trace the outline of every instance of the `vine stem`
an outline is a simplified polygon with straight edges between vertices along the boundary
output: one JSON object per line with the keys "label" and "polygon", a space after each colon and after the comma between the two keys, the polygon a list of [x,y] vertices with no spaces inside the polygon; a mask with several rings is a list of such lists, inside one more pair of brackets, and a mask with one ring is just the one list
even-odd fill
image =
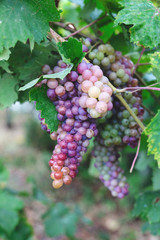
{"label": "vine stem", "polygon": [[146,87],[130,87],[124,88],[118,91],[120,92],[124,92],[130,90],[138,90],[136,91],[145,90],[149,90],[160,91],[160,88],[152,87],[148,87],[150,86]]}
{"label": "vine stem", "polygon": [[[77,31],[77,30],[74,25],[73,23],[69,23],[65,24],[61,22],[53,22],[53,25],[55,25],[64,29],[71,32]],[[78,33],[78,35],[83,36],[81,37],[87,38],[87,36],[86,35],[82,33]],[[72,29],[70,26],[71,24],[73,27]],[[91,36],[90,38],[92,38]]]}
{"label": "vine stem", "polygon": [[111,89],[112,88],[114,94],[115,92],[116,97],[118,98],[128,111],[137,123],[141,128],[144,132],[145,126],[143,124],[132,110],[125,100],[122,96],[120,90],[116,88],[109,82],[108,85]]}
{"label": "vine stem", "polygon": [[105,15],[95,20],[87,25],[76,31],[65,37],[64,39],[68,39],[68,38],[73,36],[77,34],[79,34],[79,32],[80,32],[91,26],[105,17],[107,16]]}
{"label": "vine stem", "polygon": [[[147,85],[140,75],[136,72],[135,73],[136,77],[138,78],[141,83],[145,86],[147,86]],[[157,102],[158,103],[160,104],[160,99],[156,96],[154,92],[150,91],[149,92],[152,96]]]}
{"label": "vine stem", "polygon": [[136,70],[136,68],[137,68],[139,64],[143,54],[145,50],[145,49],[144,45],[143,47],[138,60],[137,63],[136,63],[132,74],[134,74]]}
{"label": "vine stem", "polygon": [[132,165],[130,169],[130,173],[132,173],[134,167],[138,156],[139,155],[140,145],[141,141],[141,137],[140,136],[138,143],[136,154],[132,163]]}
{"label": "vine stem", "polygon": [[[116,88],[109,82],[108,85],[113,90],[113,94],[114,92],[117,98],[118,98],[128,111],[137,123],[141,128],[144,132],[145,126],[143,124],[135,114],[125,100],[122,96],[118,89]],[[50,27],[50,33],[53,38],[56,42],[64,42],[65,40],[58,34],[52,29]],[[84,58],[85,61],[89,62],[88,60]]]}

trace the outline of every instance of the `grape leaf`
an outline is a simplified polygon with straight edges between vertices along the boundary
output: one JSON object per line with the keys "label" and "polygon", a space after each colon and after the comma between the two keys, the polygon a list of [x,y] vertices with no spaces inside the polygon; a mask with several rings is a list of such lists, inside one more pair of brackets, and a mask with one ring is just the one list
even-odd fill
{"label": "grape leaf", "polygon": [[29,39],[32,43],[34,39],[38,44],[47,35],[47,31],[49,31],[49,21],[59,21],[60,15],[58,11],[55,6],[55,2],[52,0],[45,0],[47,1],[39,0],[29,1],[25,0],[21,1],[3,0],[0,3],[0,51],[1,53],[4,49],[8,49],[15,46],[15,45],[18,40],[24,43]]}
{"label": "grape leaf", "polygon": [[152,54],[149,54],[150,58],[150,63],[151,61],[152,66],[151,70],[155,77],[156,77],[158,83],[159,81],[160,83],[160,52],[156,52]]}
{"label": "grape leaf", "polygon": [[153,186],[153,190],[160,190],[160,169],[156,169],[153,171],[152,182]]}
{"label": "grape leaf", "polygon": [[4,49],[0,54],[0,61],[3,60],[8,60],[11,52],[10,51],[9,49]]}
{"label": "grape leaf", "polygon": [[17,79],[11,75],[7,73],[6,73],[1,77],[0,75],[0,109],[2,109],[10,106],[11,105],[17,100],[18,96],[18,95],[15,89],[17,83]]}
{"label": "grape leaf", "polygon": [[137,199],[135,203],[134,210],[133,208],[132,215],[135,217],[141,216],[139,215],[145,216],[147,215],[152,205],[154,200],[158,197],[160,197],[160,192],[158,191],[154,192],[146,192],[140,195]]}
{"label": "grape leaf", "polygon": [[105,44],[111,37],[114,32],[113,22],[111,22],[109,23],[108,24],[101,27],[98,29],[102,32],[102,36],[101,34],[100,39],[102,39]]}
{"label": "grape leaf", "polygon": [[115,24],[124,23],[127,25],[133,25],[130,29],[131,37],[131,41],[139,45],[139,44],[144,46],[145,47],[153,48],[157,46],[160,42],[160,16],[158,10],[153,4],[150,0],[122,0],[120,2],[124,8],[120,10],[116,17]]}
{"label": "grape leaf", "polygon": [[76,39],[72,38],[69,38],[69,40],[64,42],[59,42],[57,43],[58,49],[59,52],[62,57],[63,61],[67,63],[68,64],[72,63],[75,67],[80,63],[85,55],[86,54],[82,52],[82,43]]}
{"label": "grape leaf", "polygon": [[12,232],[17,225],[19,220],[19,217],[16,211],[15,210],[7,209],[0,208],[0,227],[8,233],[8,234]]}
{"label": "grape leaf", "polygon": [[0,67],[6,71],[8,73],[12,73],[12,71],[10,71],[9,67],[9,63],[6,61],[0,61]]}
{"label": "grape leaf", "polygon": [[[44,220],[45,230],[48,236],[53,237],[64,235],[70,236],[74,236],[74,234],[76,231],[77,224],[78,220],[78,216],[76,212],[71,212],[69,208],[67,208],[64,204],[60,203],[57,203],[56,206],[50,208],[48,212],[44,215]],[[55,224],[52,224],[53,223]]]}
{"label": "grape leaf", "polygon": [[142,232],[144,233],[150,231],[152,235],[160,235],[160,223],[156,223],[150,224],[147,222],[143,224],[142,228]]}
{"label": "grape leaf", "polygon": [[159,152],[160,146],[160,124],[159,126],[160,118],[160,109],[156,115],[147,126],[144,131],[145,134],[148,135],[148,141],[147,139],[148,145],[148,154],[154,154],[155,161],[156,159],[159,167],[160,167],[160,150]]}
{"label": "grape leaf", "polygon": [[6,209],[10,210],[8,209],[15,210],[20,210],[24,207],[24,203],[23,202],[20,198],[16,197],[15,196],[5,192],[0,192],[0,208]]}
{"label": "grape leaf", "polygon": [[58,124],[57,113],[56,109],[54,105],[49,99],[47,96],[47,86],[42,85],[42,87],[38,87],[31,89],[31,90],[29,94],[30,101],[36,101],[36,109],[40,111],[41,111],[41,117],[44,118],[45,118],[45,122],[52,133],[58,129]]}
{"label": "grape leaf", "polygon": [[67,68],[60,72],[52,74],[44,75],[34,80],[33,80],[24,86],[19,89],[19,91],[25,91],[25,90],[30,88],[32,87],[37,83],[42,80],[48,78],[46,79],[53,78],[58,78],[63,80],[68,73],[70,73],[71,70],[73,66],[72,64],[71,66]]}
{"label": "grape leaf", "polygon": [[150,223],[153,223],[160,222],[160,214],[156,214],[160,212],[160,202],[156,202],[158,203],[153,204],[152,208],[149,210],[148,215],[148,219]]}

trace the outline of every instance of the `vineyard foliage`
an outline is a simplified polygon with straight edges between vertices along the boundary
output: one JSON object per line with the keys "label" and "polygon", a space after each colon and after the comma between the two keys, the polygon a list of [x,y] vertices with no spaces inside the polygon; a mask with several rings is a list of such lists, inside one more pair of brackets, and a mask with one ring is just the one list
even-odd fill
{"label": "vineyard foliage", "polygon": [[[87,0],[81,1],[75,0],[65,1],[41,0],[29,1],[25,0],[21,1],[3,0],[0,3],[0,109],[4,109],[10,106],[17,101],[23,103],[26,101],[33,101],[37,110],[41,111],[41,115],[51,132],[57,131],[59,122],[57,118],[57,113],[56,108],[47,96],[47,85],[37,89],[35,86],[45,79],[57,78],[63,80],[71,71],[75,71],[78,65],[86,57],[88,53],[82,51],[82,43],[85,38],[90,37],[93,41],[93,46],[97,47],[100,43],[110,43],[115,49],[131,59],[136,67],[134,74],[139,81],[139,85],[147,88],[142,90],[142,98],[143,106],[145,111],[143,120],[144,128],[141,135],[141,143],[138,160],[131,175],[129,172],[136,149],[131,149],[128,145],[121,153],[120,162],[126,174],[130,187],[129,198],[135,198],[135,205],[131,215],[134,217],[141,217],[145,222],[141,229],[145,232],[148,231],[155,235],[160,235],[160,213],[160,205],[159,201],[160,197],[160,124],[160,90],[159,86],[160,80],[160,5],[158,1],[142,0]],[[23,208],[23,202],[13,195],[12,201],[10,201],[10,193],[0,191],[0,214],[3,218],[6,210],[12,220],[12,224],[4,221],[1,227],[7,234],[11,234],[19,222],[19,218],[24,218],[21,212]],[[46,64],[53,68],[61,58],[69,66],[62,71],[56,73],[46,74],[42,75],[42,66]],[[48,227],[50,222],[55,219],[54,209],[44,216],[44,220],[47,230],[46,230],[50,236],[57,236],[55,232]],[[96,21],[92,25],[63,41],[59,37],[59,35],[64,38],[73,32],[93,22]],[[77,220],[77,215],[73,213],[69,215],[69,219],[73,223],[73,227],[72,231],[75,232]],[[93,163],[91,160],[89,171],[94,177],[98,174],[93,169]],[[58,224],[65,222],[65,218],[68,213],[68,208],[66,208],[66,215],[62,213],[64,219],[59,218]],[[56,215],[61,217],[61,209],[66,207],[58,205]],[[68,227],[66,223],[61,230],[62,234],[68,232]],[[13,203],[6,208],[4,199],[9,199],[6,201]],[[53,34],[52,29],[58,34],[58,38]],[[23,226],[29,228],[25,221]],[[74,235],[70,231],[67,235]],[[94,145],[92,141],[93,149]]]}

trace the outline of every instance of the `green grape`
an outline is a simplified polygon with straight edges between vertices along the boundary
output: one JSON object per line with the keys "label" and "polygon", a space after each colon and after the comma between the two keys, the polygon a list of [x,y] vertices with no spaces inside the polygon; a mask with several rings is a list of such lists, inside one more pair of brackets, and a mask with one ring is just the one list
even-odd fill
{"label": "green grape", "polygon": [[128,126],[129,124],[129,120],[124,118],[122,121],[122,125],[124,126]]}
{"label": "green grape", "polygon": [[100,61],[104,59],[104,54],[102,52],[98,52],[96,56],[96,58]]}
{"label": "green grape", "polygon": [[129,78],[130,77],[126,74],[121,78],[123,79],[121,79],[123,83],[124,83],[128,82]]}
{"label": "green grape", "polygon": [[121,78],[123,78],[125,74],[125,73],[123,69],[119,69],[117,72],[117,76]]}
{"label": "green grape", "polygon": [[126,129],[124,132],[125,136],[130,136],[130,129]]}
{"label": "green grape", "polygon": [[98,51],[103,52],[101,53],[105,53],[107,48],[106,45],[102,44],[98,46]]}
{"label": "green grape", "polygon": [[132,107],[132,111],[137,115],[138,115],[138,109],[134,107],[133,109]]}
{"label": "green grape", "polygon": [[122,113],[123,118],[129,118],[130,114],[127,110],[124,110]]}
{"label": "green grape", "polygon": [[102,61],[101,62],[101,63],[104,67],[109,65],[110,63],[110,61],[108,57],[104,57]]}
{"label": "green grape", "polygon": [[114,82],[115,86],[117,86],[117,87],[121,85],[122,83],[121,79],[119,78],[117,78]]}
{"label": "green grape", "polygon": [[96,65],[100,65],[100,61],[96,58],[93,60],[93,64]]}
{"label": "green grape", "polygon": [[133,104],[137,102],[137,100],[135,96],[132,96],[131,100],[130,98],[130,103]]}
{"label": "green grape", "polygon": [[132,93],[130,92],[125,92],[124,95],[124,97],[128,100],[132,98]]}
{"label": "green grape", "polygon": [[109,76],[110,80],[111,80],[115,81],[117,78],[117,76],[115,72],[113,72],[109,74]]}
{"label": "green grape", "polygon": [[96,53],[92,51],[92,52],[89,53],[89,57],[92,61],[95,57],[96,59]]}
{"label": "green grape", "polygon": [[110,134],[112,136],[117,136],[118,135],[118,131],[115,129],[111,129]]}
{"label": "green grape", "polygon": [[115,56],[114,55],[110,55],[108,56],[110,63],[116,62],[115,61]]}

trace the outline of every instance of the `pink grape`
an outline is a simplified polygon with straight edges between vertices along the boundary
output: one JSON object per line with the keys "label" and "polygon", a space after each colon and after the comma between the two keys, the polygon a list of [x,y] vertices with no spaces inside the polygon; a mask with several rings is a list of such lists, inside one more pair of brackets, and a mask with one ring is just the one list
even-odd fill
{"label": "pink grape", "polygon": [[100,94],[100,89],[98,87],[94,86],[93,86],[89,89],[88,94],[91,98],[98,98]]}
{"label": "pink grape", "polygon": [[87,108],[90,108],[91,109],[96,107],[97,101],[95,98],[87,98],[86,104]]}
{"label": "pink grape", "polygon": [[88,70],[84,70],[82,74],[83,79],[85,80],[89,80],[91,78],[92,74],[92,72],[91,71],[87,69]]}
{"label": "pink grape", "polygon": [[49,79],[47,82],[47,86],[52,89],[55,89],[58,85],[58,81],[55,79]]}
{"label": "pink grape", "polygon": [[97,112],[101,114],[107,112],[107,104],[105,102],[101,101],[99,101],[98,103],[97,101],[96,107],[97,108],[95,108]]}
{"label": "pink grape", "polygon": [[87,96],[84,96],[80,97],[79,101],[79,105],[83,108],[86,108],[87,107],[86,102],[88,98]]}
{"label": "pink grape", "polygon": [[108,103],[109,102],[111,98],[109,94],[110,93],[105,92],[101,92],[103,93],[100,93],[99,98],[98,97],[99,101],[105,101],[103,102]]}
{"label": "pink grape", "polygon": [[87,80],[86,80],[82,82],[81,87],[82,91],[86,93],[88,93],[88,92],[91,86],[92,88],[93,84],[91,81]]}
{"label": "pink grape", "polygon": [[55,91],[58,96],[63,96],[65,93],[65,88],[62,86],[60,85],[56,87]]}

